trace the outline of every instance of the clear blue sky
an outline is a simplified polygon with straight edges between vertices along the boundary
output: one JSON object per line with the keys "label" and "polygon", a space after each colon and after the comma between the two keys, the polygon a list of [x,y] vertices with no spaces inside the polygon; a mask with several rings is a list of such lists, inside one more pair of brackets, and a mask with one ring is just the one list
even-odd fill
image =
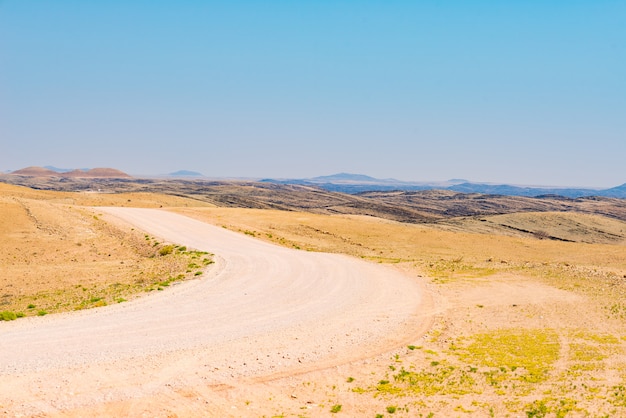
{"label": "clear blue sky", "polygon": [[626,182],[626,0],[546,1],[366,1],[168,1],[0,0],[0,172],[37,164],[64,167],[113,167],[135,174],[160,174],[187,168],[211,176],[264,177],[303,177],[349,172],[409,180],[444,180],[452,178],[521,184],[566,185],[610,187]]}

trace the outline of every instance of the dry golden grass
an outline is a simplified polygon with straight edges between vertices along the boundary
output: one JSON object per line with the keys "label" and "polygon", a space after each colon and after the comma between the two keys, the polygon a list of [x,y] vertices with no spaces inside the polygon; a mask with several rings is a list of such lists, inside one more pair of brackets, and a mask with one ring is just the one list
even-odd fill
{"label": "dry golden grass", "polygon": [[204,202],[187,198],[155,193],[108,193],[86,192],[66,192],[39,190],[0,183],[0,196],[6,197],[34,199],[63,204],[79,206],[104,206],[137,207],[155,208],[164,207],[213,207],[214,205]]}
{"label": "dry golden grass", "polygon": [[582,268],[602,269],[620,275],[626,274],[626,247],[619,245],[595,245],[499,235],[468,233],[441,230],[426,224],[422,225],[406,224],[365,216],[343,215],[333,216],[294,212],[247,209],[217,208],[177,208],[178,212],[235,230],[252,234],[262,239],[307,250],[343,253],[382,262],[407,263],[430,270],[431,264],[443,261],[458,262],[500,271],[530,265],[575,265]]}
{"label": "dry golden grass", "polygon": [[158,288],[158,284],[187,271],[187,260],[184,255],[175,253],[162,256],[157,252],[163,245],[145,237],[142,233],[106,222],[95,213],[79,205],[135,205],[153,207],[192,204],[196,202],[173,197],[145,194],[123,195],[103,195],[79,193],[63,193],[39,191],[13,186],[0,185],[0,289],[0,310],[31,315],[46,312],[50,313],[104,305],[132,297],[142,292]]}
{"label": "dry golden grass", "polygon": [[570,212],[526,212],[500,215],[450,219],[437,224],[441,229],[460,232],[471,232],[543,239],[562,240],[560,241],[626,245],[626,222],[602,216]]}

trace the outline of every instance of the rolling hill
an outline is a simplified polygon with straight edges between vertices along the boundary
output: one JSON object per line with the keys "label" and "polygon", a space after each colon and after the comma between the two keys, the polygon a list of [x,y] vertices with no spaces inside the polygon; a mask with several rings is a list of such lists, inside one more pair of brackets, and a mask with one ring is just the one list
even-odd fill
{"label": "rolling hill", "polygon": [[391,179],[378,179],[360,174],[338,173],[340,174],[303,179],[263,179],[262,182],[282,184],[296,184],[320,187],[326,190],[354,194],[372,191],[414,191],[438,189],[464,193],[476,193],[497,195],[535,197],[546,195],[556,195],[573,198],[592,196],[596,196],[620,198],[626,198],[626,184],[608,189],[576,188],[532,186],[518,186],[505,184],[475,183],[460,179],[454,179],[443,182],[410,182]]}
{"label": "rolling hill", "polygon": [[107,168],[79,169],[74,169],[70,171],[58,171],[48,168],[33,166],[11,172],[11,175],[30,177],[49,177],[72,178],[131,178],[131,176],[119,170],[112,168]]}
{"label": "rolling hill", "polygon": [[316,186],[242,181],[214,181],[203,179],[185,179],[83,178],[33,177],[13,175],[0,175],[0,182],[25,186],[36,189],[66,191],[98,190],[103,193],[116,194],[121,193],[152,192],[187,198],[221,207],[264,209],[273,209],[287,211],[302,211],[321,214],[356,215],[366,215],[395,221],[411,223],[432,223],[454,218],[475,217],[531,212],[569,212],[600,215],[626,222],[626,199],[603,197],[588,197],[571,198],[553,195],[546,195],[535,197],[496,195],[473,193],[462,193],[449,190],[397,191],[372,191],[355,194],[339,193]]}

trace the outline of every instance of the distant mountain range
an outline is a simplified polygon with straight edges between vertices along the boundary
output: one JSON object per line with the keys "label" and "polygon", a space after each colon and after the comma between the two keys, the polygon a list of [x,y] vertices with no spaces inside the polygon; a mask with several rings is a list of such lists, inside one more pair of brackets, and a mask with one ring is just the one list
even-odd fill
{"label": "distant mountain range", "polygon": [[473,183],[463,179],[452,179],[445,182],[409,182],[392,179],[377,179],[363,174],[338,173],[340,174],[303,179],[264,179],[260,182],[283,184],[305,185],[319,187],[325,190],[353,194],[369,191],[386,191],[399,190],[403,191],[438,190],[446,190],[464,193],[475,193],[495,195],[533,197],[551,195],[573,198],[594,196],[620,198],[626,198],[626,183],[616,187],[607,189],[573,188],[568,188],[517,186],[504,184]]}
{"label": "distant mountain range", "polygon": [[281,184],[289,184],[315,186],[331,191],[354,194],[367,191],[389,191],[393,190],[414,191],[437,189],[445,189],[453,185],[465,182],[467,180],[452,180],[445,182],[407,182],[391,178],[385,179],[379,179],[361,174],[339,173],[337,174],[304,179],[262,179],[261,182]]}
{"label": "distant mountain range", "polygon": [[[346,193],[354,195],[367,192],[385,192],[396,191],[413,192],[431,190],[444,190],[458,193],[530,197],[559,196],[572,199],[584,197],[602,197],[626,199],[626,183],[616,187],[605,189],[548,187],[540,186],[523,186],[503,184],[483,183],[476,183],[463,179],[452,179],[440,182],[419,182],[403,181],[391,178],[381,179],[362,174],[338,173],[339,174],[300,179],[274,179],[268,178],[260,180],[261,183],[268,183],[290,185],[312,186],[328,191]],[[111,168],[75,169],[66,169],[49,166],[44,167],[29,167],[6,173],[10,176],[37,177],[74,178],[104,178],[117,179],[132,178],[127,173]],[[199,180],[206,177],[201,173],[187,170],[180,170],[164,176],[182,180],[187,179]]]}

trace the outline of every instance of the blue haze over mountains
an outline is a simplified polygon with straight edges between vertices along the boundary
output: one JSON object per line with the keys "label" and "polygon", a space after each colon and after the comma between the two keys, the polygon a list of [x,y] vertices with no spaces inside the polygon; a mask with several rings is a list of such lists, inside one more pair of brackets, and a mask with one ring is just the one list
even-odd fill
{"label": "blue haze over mountains", "polygon": [[409,182],[392,179],[379,179],[360,174],[339,173],[334,175],[317,177],[305,179],[264,179],[260,182],[283,184],[293,184],[319,187],[331,191],[353,194],[369,191],[392,191],[396,190],[405,191],[444,190],[465,193],[474,193],[498,195],[533,197],[548,195],[556,195],[571,198],[587,197],[592,196],[619,198],[626,198],[626,183],[619,186],[607,189],[572,188],[531,186],[518,186],[503,184],[496,184],[474,183],[461,179],[454,179],[443,182]]}

